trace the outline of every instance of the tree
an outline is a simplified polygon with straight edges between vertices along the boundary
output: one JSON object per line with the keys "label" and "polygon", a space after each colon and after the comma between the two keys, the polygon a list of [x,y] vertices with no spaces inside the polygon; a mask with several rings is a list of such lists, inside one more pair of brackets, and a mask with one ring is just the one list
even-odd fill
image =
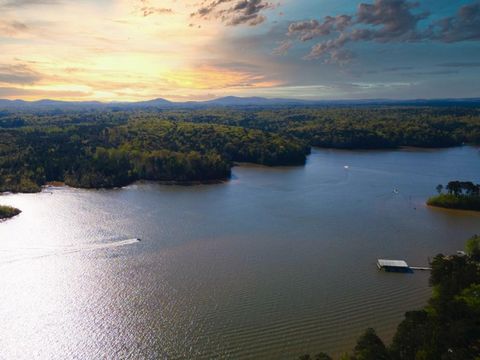
{"label": "tree", "polygon": [[439,194],[441,194],[443,189],[443,185],[442,184],[438,184],[440,185],[437,185],[436,189]]}
{"label": "tree", "polygon": [[461,301],[463,301],[469,308],[471,310],[476,314],[480,314],[480,284],[474,284],[462,291],[462,292],[459,296],[458,295],[456,300]]}
{"label": "tree", "polygon": [[323,352],[316,354],[314,360],[332,360],[332,358],[327,354]]}
{"label": "tree", "polygon": [[446,188],[449,193],[449,194],[453,194],[456,196],[460,195],[462,190],[460,181],[451,181],[447,184]]}
{"label": "tree", "polygon": [[354,350],[354,358],[357,360],[386,360],[390,359],[388,352],[383,342],[376,334],[375,330],[369,327],[362,336],[358,340]]}
{"label": "tree", "polygon": [[466,251],[466,253],[470,256],[475,260],[480,261],[480,236],[476,235],[472,236],[467,242],[465,247]]}
{"label": "tree", "polygon": [[309,354],[305,354],[300,356],[299,355],[298,360],[312,360],[311,356]]}
{"label": "tree", "polygon": [[431,338],[428,314],[426,311],[420,310],[422,311],[410,311],[405,314],[405,318],[399,325],[390,348],[393,359],[400,360],[407,360],[420,358],[419,354],[425,354],[424,348],[427,341]]}

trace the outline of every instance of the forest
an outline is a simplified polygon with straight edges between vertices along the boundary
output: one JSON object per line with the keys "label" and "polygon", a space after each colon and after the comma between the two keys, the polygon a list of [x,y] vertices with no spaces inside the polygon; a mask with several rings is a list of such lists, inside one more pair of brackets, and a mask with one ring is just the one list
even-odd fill
{"label": "forest", "polygon": [[[360,336],[352,353],[343,354],[341,360],[474,360],[480,358],[480,236],[475,235],[467,241],[465,248],[465,255],[453,255],[447,256],[440,254],[433,259],[431,265],[430,285],[433,289],[433,295],[424,309],[406,312],[404,320],[399,324],[390,346],[386,346],[373,329],[368,329]],[[300,356],[298,360],[326,360],[331,359],[326,353],[319,353],[312,357],[308,354]]]}
{"label": "forest", "polygon": [[365,106],[361,107],[302,107],[242,109],[229,109],[227,113],[221,108],[192,111],[172,111],[162,114],[171,119],[180,119],[184,121],[233,125],[295,136],[308,142],[311,146],[346,149],[384,149],[408,146],[417,147],[449,147],[467,143],[480,145],[480,108],[472,107],[400,107],[380,106],[374,107]]}
{"label": "forest", "polygon": [[137,180],[184,181],[215,181],[228,179],[233,165],[239,162],[249,162],[270,166],[303,165],[313,146],[347,149],[388,149],[406,146],[429,147],[443,147],[467,144],[480,144],[480,109],[475,107],[335,107],[287,107],[221,107],[194,109],[137,109],[107,108],[98,110],[50,108],[45,110],[11,109],[0,110],[0,192],[38,192],[46,182],[59,181],[74,187],[93,188],[107,188],[123,186]]}

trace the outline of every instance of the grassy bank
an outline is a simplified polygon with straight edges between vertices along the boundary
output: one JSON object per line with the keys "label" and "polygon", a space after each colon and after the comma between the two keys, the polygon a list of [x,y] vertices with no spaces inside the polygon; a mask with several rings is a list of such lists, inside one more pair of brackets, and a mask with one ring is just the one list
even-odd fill
{"label": "grassy bank", "polygon": [[468,210],[480,211],[480,196],[459,195],[449,194],[439,194],[428,199],[427,204],[431,206],[453,209]]}
{"label": "grassy bank", "polygon": [[0,219],[4,219],[11,218],[21,213],[22,212],[18,209],[8,206],[0,206]]}

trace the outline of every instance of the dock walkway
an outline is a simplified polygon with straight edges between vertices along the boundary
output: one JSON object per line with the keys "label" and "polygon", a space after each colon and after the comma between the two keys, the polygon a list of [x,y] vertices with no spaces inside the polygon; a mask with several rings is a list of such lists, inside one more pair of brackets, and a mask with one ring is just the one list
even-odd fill
{"label": "dock walkway", "polygon": [[422,271],[427,271],[432,270],[431,267],[426,267],[410,266],[403,260],[397,260],[377,259],[377,267],[381,270],[388,272],[399,272],[410,273],[415,270]]}

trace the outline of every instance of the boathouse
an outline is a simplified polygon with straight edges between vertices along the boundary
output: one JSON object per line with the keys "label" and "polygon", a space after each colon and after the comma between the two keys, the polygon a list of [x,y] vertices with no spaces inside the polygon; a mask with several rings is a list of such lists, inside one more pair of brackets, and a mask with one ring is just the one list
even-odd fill
{"label": "boathouse", "polygon": [[389,272],[412,272],[411,268],[409,266],[405,261],[401,260],[396,260],[378,259],[377,262],[377,267],[381,270],[383,270]]}

